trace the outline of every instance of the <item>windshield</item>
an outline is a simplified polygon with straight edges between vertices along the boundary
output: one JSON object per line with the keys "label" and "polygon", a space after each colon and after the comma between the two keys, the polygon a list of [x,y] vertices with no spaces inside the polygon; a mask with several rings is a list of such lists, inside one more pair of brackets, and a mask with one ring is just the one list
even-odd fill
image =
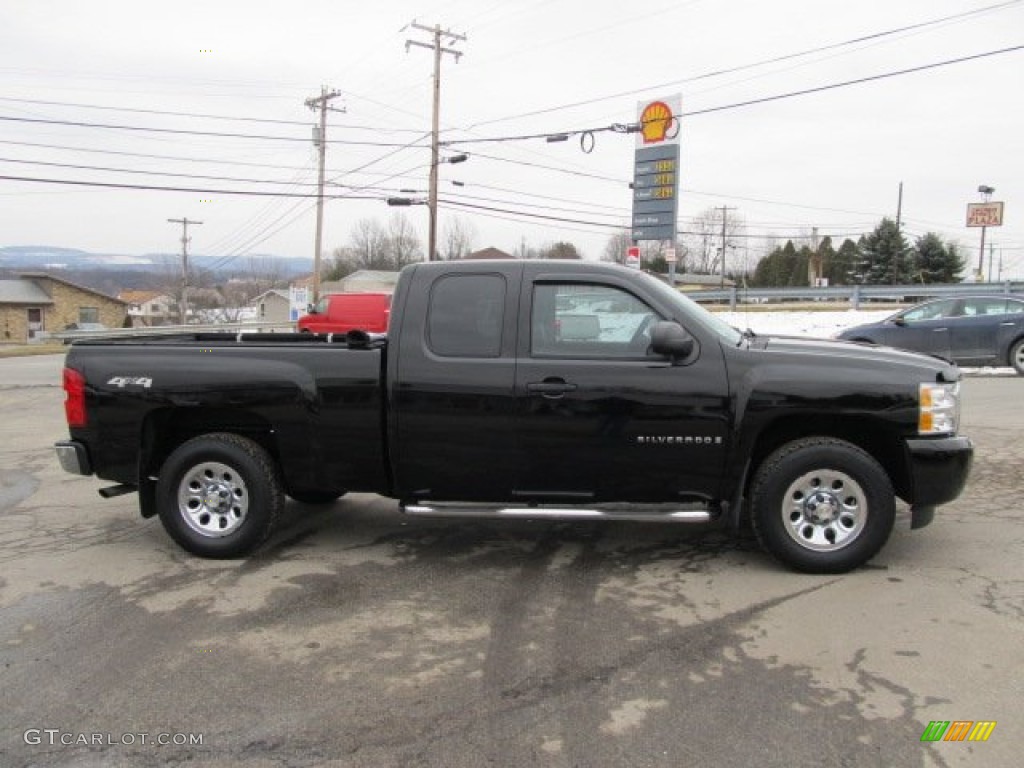
{"label": "windshield", "polygon": [[738,330],[705,309],[691,299],[660,280],[643,272],[639,277],[651,291],[664,301],[674,307],[680,319],[693,320],[709,331],[718,336],[723,342],[732,346],[738,346],[743,336]]}

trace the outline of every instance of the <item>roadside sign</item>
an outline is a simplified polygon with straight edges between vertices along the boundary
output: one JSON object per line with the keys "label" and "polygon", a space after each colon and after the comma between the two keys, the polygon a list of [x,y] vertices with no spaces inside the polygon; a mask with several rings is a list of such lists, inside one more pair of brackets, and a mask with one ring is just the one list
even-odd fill
{"label": "roadside sign", "polygon": [[298,320],[300,316],[306,313],[310,297],[310,293],[308,287],[304,286],[291,286],[289,292],[289,320],[293,322]]}
{"label": "roadside sign", "polygon": [[966,227],[979,227],[1002,226],[1004,202],[986,202],[984,203],[968,203]]}
{"label": "roadside sign", "polygon": [[641,265],[640,247],[636,246],[630,246],[627,250],[625,265],[629,267],[639,269]]}
{"label": "roadside sign", "polygon": [[678,207],[680,135],[681,94],[676,94],[670,97],[638,102],[638,121],[640,129],[637,133],[634,163],[633,190],[633,216],[631,237],[634,242],[649,240],[668,240],[674,242]]}

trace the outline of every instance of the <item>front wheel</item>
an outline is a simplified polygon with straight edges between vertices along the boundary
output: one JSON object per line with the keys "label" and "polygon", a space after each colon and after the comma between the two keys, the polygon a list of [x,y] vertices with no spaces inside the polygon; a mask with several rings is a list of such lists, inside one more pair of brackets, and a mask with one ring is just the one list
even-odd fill
{"label": "front wheel", "polygon": [[817,437],[797,440],[780,447],[762,463],[755,477],[752,494],[752,523],[761,545],[778,560],[797,570],[813,573],[843,573],[864,564],[878,552],[890,536],[895,521],[895,496],[890,479],[878,462],[857,446],[836,438]]}
{"label": "front wheel", "polygon": [[1009,361],[1011,365],[1019,375],[1024,375],[1024,337],[1014,343],[1010,351],[1009,357]]}
{"label": "front wheel", "polygon": [[227,433],[215,433],[194,438],[182,444],[168,458],[161,468],[156,490],[157,510],[165,530],[181,547],[198,556],[210,558],[230,558],[244,555],[255,549],[270,535],[284,505],[284,495],[276,466],[263,448],[250,439]]}

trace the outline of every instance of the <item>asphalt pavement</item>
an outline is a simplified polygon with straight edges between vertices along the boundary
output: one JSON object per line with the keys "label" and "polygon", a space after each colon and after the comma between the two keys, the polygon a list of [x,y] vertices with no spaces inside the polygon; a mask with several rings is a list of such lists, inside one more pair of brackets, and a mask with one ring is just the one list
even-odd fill
{"label": "asphalt pavement", "polygon": [[[658,524],[440,521],[403,518],[391,500],[353,494],[325,510],[289,502],[285,526],[261,552],[245,560],[217,562],[191,558],[172,544],[157,521],[140,519],[133,494],[103,501],[96,492],[103,482],[62,473],[50,446],[65,435],[59,356],[0,359],[0,766],[8,766],[339,766],[557,766],[1014,766],[1019,764],[1024,633],[1022,494],[1024,376],[978,376],[965,380],[964,430],[977,444],[975,468],[963,498],[940,509],[932,526],[912,533],[905,509],[890,543],[867,567],[840,577],[789,573],[763,554],[752,540]],[[995,721],[987,742],[921,741],[931,721]]]}

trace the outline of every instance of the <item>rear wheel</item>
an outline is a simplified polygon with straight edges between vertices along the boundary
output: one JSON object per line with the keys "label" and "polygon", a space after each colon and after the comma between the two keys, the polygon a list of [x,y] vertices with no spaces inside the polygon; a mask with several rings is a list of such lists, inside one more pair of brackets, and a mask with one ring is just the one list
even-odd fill
{"label": "rear wheel", "polygon": [[1011,348],[1009,356],[1009,362],[1019,375],[1024,375],[1024,337],[1015,342]]}
{"label": "rear wheel", "polygon": [[895,497],[889,477],[875,459],[859,448],[845,441],[833,438],[819,437],[798,440],[782,446],[765,460],[755,476],[752,494],[752,522],[758,538],[764,548],[780,561],[797,570],[814,573],[843,573],[864,564],[880,550],[890,536],[895,521]]}
{"label": "rear wheel", "polygon": [[178,544],[191,553],[207,558],[229,558],[245,555],[260,545],[270,534],[284,505],[284,496],[276,466],[264,449],[252,440],[228,433],[217,433],[198,437],[184,443],[173,452],[161,468],[156,490],[157,510],[165,530]]}

